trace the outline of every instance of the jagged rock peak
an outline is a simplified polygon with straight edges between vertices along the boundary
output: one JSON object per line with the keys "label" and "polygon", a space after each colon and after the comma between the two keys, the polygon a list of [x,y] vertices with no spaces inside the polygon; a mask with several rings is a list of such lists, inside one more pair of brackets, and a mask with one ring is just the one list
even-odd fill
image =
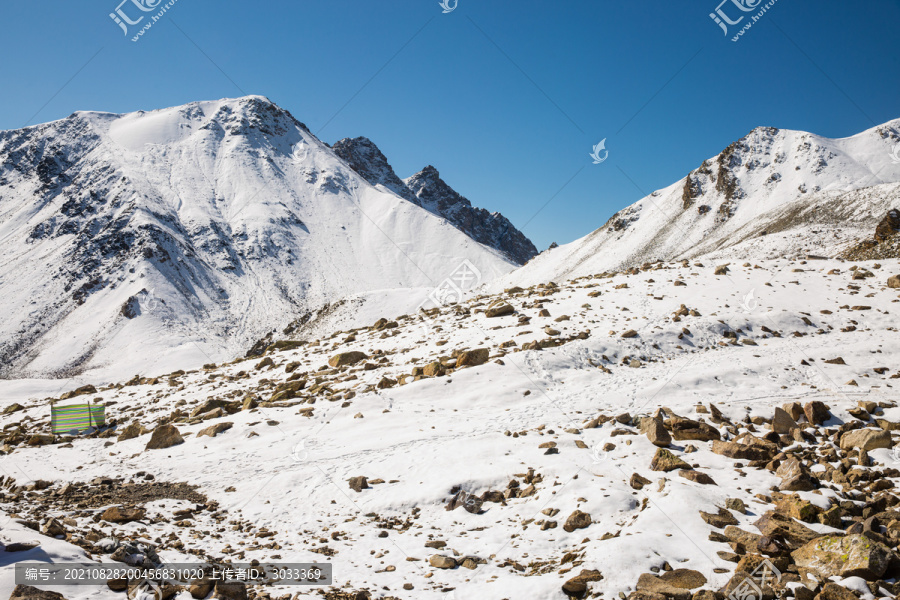
{"label": "jagged rock peak", "polygon": [[371,140],[365,137],[358,137],[354,138],[345,138],[335,143],[332,147],[333,151],[355,171],[373,185],[381,185],[393,191],[403,198],[415,202],[415,197],[396,174],[385,156]]}
{"label": "jagged rock peak", "polygon": [[538,252],[531,241],[515,228],[503,215],[472,206],[471,202],[459,194],[441,179],[438,170],[430,164],[420,172],[405,180],[400,179],[376,144],[366,137],[344,138],[332,145],[332,150],[356,172],[372,185],[385,187],[405,199],[447,220],[455,227],[479,242],[497,250],[518,264],[524,264]]}

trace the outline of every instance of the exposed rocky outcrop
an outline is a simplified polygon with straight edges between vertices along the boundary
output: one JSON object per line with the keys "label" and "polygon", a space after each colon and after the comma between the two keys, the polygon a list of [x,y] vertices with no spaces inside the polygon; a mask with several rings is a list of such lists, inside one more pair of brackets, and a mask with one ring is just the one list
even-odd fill
{"label": "exposed rocky outcrop", "polygon": [[523,264],[539,253],[532,242],[519,231],[500,213],[491,213],[484,209],[472,206],[471,202],[447,185],[433,166],[428,166],[420,172],[405,180],[398,177],[384,155],[372,141],[364,137],[342,139],[335,143],[331,149],[370,184],[383,186],[404,198],[447,220],[457,228],[479,242],[497,250],[518,264]]}

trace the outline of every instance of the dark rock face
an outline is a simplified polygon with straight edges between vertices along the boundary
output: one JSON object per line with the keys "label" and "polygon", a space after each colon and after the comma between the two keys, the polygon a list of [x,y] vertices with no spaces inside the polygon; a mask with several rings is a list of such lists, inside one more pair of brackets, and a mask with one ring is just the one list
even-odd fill
{"label": "dark rock face", "polygon": [[900,232],[900,210],[892,209],[877,226],[875,234],[875,241],[880,242],[885,240]]}
{"label": "dark rock face", "polygon": [[437,170],[432,166],[428,166],[420,172],[405,180],[400,180],[384,156],[374,143],[364,137],[339,140],[333,147],[334,152],[354,170],[372,185],[381,185],[393,191],[403,198],[418,205],[432,213],[446,219],[458,229],[477,241],[495,249],[517,264],[523,264],[539,253],[531,241],[513,226],[511,222],[499,213],[491,213],[484,209],[472,206],[470,201],[456,192],[441,179]]}
{"label": "dark rock face", "polygon": [[346,138],[335,143],[332,147],[333,151],[355,171],[372,185],[381,185],[393,191],[400,196],[412,202],[417,203],[413,194],[396,174],[384,155],[372,141],[364,137]]}

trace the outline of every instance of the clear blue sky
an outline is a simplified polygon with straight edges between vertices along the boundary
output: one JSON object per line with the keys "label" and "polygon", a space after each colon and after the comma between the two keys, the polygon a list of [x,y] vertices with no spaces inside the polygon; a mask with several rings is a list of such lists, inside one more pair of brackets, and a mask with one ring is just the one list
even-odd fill
{"label": "clear blue sky", "polygon": [[[619,2],[459,0],[456,10],[444,15],[437,1],[273,0],[262,2],[179,0],[136,44],[108,17],[120,0],[80,0],[76,2],[6,2],[0,30],[0,130],[62,118],[79,109],[124,112],[248,94],[265,95],[294,114],[329,144],[343,137],[366,135],[378,144],[402,178],[435,164],[445,180],[477,205],[504,213],[542,249],[553,241],[564,243],[591,232],[618,210],[650,192],[672,183],[757,125],[806,130],[831,137],[847,136],[900,115],[900,1],[780,0],[735,44],[708,17],[720,0]],[[595,166],[587,154],[605,137],[610,159]],[[140,13],[129,0],[122,10],[134,20]],[[723,8],[735,19],[739,13],[729,1]]]}

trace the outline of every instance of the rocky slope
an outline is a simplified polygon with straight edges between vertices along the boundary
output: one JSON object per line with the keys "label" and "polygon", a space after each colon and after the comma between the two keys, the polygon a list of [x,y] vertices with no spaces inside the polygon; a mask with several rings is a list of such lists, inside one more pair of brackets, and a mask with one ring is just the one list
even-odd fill
{"label": "rocky slope", "polygon": [[[61,564],[77,561],[144,561],[148,563],[314,562],[333,566],[333,586],[217,586],[201,580],[190,586],[159,586],[172,598],[324,598],[333,600],[398,599],[402,600],[628,598],[632,600],[722,600],[726,599],[865,600],[897,597],[900,572],[898,433],[897,307],[900,302],[900,262],[776,261],[723,266],[712,263],[661,263],[484,295],[422,314],[402,314],[308,340],[278,339],[261,356],[56,394],[59,403],[95,399],[106,404],[111,427],[83,437],[49,436],[47,398],[5,397],[0,419],[4,471],[0,499],[6,560],[0,594],[12,590],[11,562],[36,559]],[[112,581],[106,586],[55,588],[68,600],[122,598],[133,582]]]}
{"label": "rocky slope", "polygon": [[900,139],[900,120],[895,120],[846,139],[830,139],[803,132],[759,127],[717,155],[707,160],[681,180],[616,213],[604,226],[583,238],[544,253],[497,284],[496,289],[515,284],[529,284],[638,265],[647,261],[692,258],[708,255],[713,259],[754,260],[784,256],[796,258],[811,254],[834,257],[873,235],[878,224],[890,210],[900,208],[900,164],[892,160],[891,149]]}
{"label": "rocky slope", "polygon": [[0,133],[0,308],[5,316],[0,325],[0,377],[56,376],[77,373],[154,373],[240,355],[258,338],[280,329],[304,313],[349,294],[382,289],[430,289],[468,259],[486,279],[509,271],[514,264],[431,212],[368,182],[286,111],[262,97],[254,96],[123,115],[82,112],[52,123]]}
{"label": "rocky slope", "polygon": [[440,178],[437,169],[429,165],[420,172],[405,180],[400,180],[385,157],[372,141],[364,137],[339,140],[333,147],[334,151],[372,185],[381,185],[431,212],[448,220],[456,227],[477,241],[498,250],[515,263],[522,265],[538,253],[533,243],[518,230],[500,213],[491,213],[484,209],[472,206],[470,201],[456,192]]}

